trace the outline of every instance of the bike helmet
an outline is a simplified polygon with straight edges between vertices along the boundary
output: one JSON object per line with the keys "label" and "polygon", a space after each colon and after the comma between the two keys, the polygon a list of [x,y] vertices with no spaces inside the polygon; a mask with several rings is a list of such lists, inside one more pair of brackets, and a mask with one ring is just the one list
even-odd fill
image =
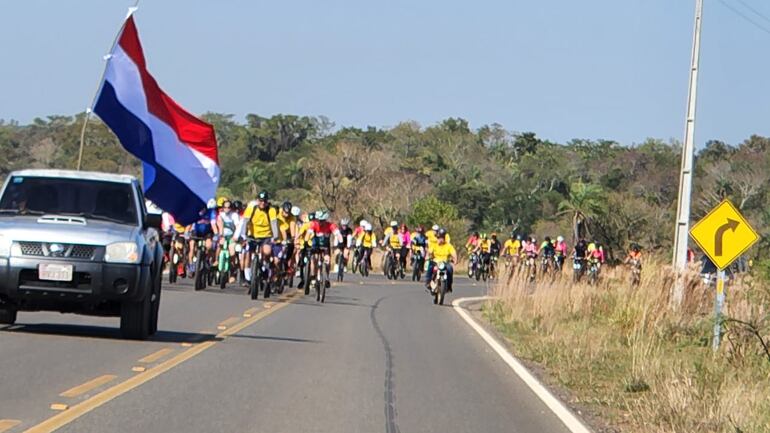
{"label": "bike helmet", "polygon": [[557,238],[557,242],[564,242],[564,237],[562,236],[558,236]]}
{"label": "bike helmet", "polygon": [[522,235],[518,234],[520,235],[516,235],[516,239],[519,241],[522,241]]}
{"label": "bike helmet", "polygon": [[288,201],[284,201],[281,207],[284,212],[290,213],[292,208],[292,204],[291,202],[287,200]]}
{"label": "bike helmet", "polygon": [[322,210],[318,210],[317,212],[316,210],[315,216],[318,221],[326,221],[329,219],[329,215],[328,211]]}
{"label": "bike helmet", "polygon": [[223,207],[224,203],[227,201],[229,201],[227,197],[221,196],[217,198],[217,207]]}
{"label": "bike helmet", "polygon": [[366,232],[371,232],[373,229],[372,225],[370,223],[366,222],[366,224],[364,228]]}
{"label": "bike helmet", "polygon": [[363,218],[360,222],[359,227],[360,225],[360,227],[365,229],[368,224],[369,223],[365,220]]}
{"label": "bike helmet", "polygon": [[447,234],[446,230],[442,228],[437,231],[437,238],[445,238]]}
{"label": "bike helmet", "polygon": [[434,231],[438,231],[440,228],[438,224],[434,224],[432,227],[433,232]]}
{"label": "bike helmet", "polygon": [[485,239],[487,239],[487,235],[486,233],[482,233],[481,235],[481,239],[487,240]]}
{"label": "bike helmet", "polygon": [[232,204],[234,209],[238,211],[242,210],[243,208],[243,204],[241,201],[237,200],[235,200]]}
{"label": "bike helmet", "polygon": [[207,205],[207,209],[216,209],[217,207],[217,203],[215,199],[213,198],[212,198],[208,201]]}
{"label": "bike helmet", "polygon": [[259,193],[257,197],[258,200],[266,201],[269,200],[269,193],[265,190],[264,190],[260,192]]}
{"label": "bike helmet", "polygon": [[291,208],[291,212],[289,213],[295,217],[299,217],[301,210],[298,206],[292,206]]}
{"label": "bike helmet", "polygon": [[396,228],[398,226],[398,222],[394,220],[393,219],[390,223],[390,227]]}
{"label": "bike helmet", "polygon": [[549,243],[551,242],[551,238],[548,236],[547,235],[544,239],[544,241]]}
{"label": "bike helmet", "polygon": [[349,223],[349,219],[347,218],[342,218],[340,221],[340,225],[343,226],[347,226]]}
{"label": "bike helmet", "polygon": [[308,221],[314,221],[316,219],[315,212],[312,212],[308,213]]}

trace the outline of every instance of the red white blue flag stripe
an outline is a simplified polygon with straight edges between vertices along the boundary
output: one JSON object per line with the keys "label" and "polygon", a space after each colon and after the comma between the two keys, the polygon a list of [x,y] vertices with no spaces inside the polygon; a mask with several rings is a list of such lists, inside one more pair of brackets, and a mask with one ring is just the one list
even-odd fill
{"label": "red white blue flag stripe", "polygon": [[172,214],[179,223],[186,225],[199,219],[199,211],[205,208],[207,201],[215,196],[220,177],[217,146],[214,128],[186,111],[161,90],[156,81],[147,70],[144,56],[133,17],[129,16],[109,58],[104,78],[97,96],[94,111],[114,132],[125,149],[143,162],[145,196],[161,208]]}

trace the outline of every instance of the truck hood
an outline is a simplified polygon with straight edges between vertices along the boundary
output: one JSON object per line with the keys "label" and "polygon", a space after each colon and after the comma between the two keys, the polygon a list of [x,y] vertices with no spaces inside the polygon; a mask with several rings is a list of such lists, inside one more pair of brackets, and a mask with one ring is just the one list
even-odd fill
{"label": "truck hood", "polygon": [[91,220],[80,218],[61,217],[59,218],[46,215],[42,217],[36,216],[0,216],[0,235],[14,241],[50,242],[90,245],[106,245],[114,242],[127,241],[135,241],[139,231],[139,227],[97,220]]}

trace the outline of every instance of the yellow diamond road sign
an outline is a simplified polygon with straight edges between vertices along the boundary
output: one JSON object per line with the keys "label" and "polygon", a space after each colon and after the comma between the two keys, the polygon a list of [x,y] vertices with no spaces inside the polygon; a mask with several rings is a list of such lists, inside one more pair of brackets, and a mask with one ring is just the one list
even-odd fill
{"label": "yellow diamond road sign", "polygon": [[707,215],[691,228],[690,235],[697,244],[719,269],[724,269],[754,244],[758,240],[759,236],[729,200],[724,200]]}

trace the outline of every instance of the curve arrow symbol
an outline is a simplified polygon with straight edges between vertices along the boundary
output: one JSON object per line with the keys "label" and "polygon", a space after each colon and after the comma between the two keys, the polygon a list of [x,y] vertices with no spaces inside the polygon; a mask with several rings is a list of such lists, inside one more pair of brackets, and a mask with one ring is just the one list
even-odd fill
{"label": "curve arrow symbol", "polygon": [[721,226],[716,230],[715,235],[715,245],[714,252],[715,256],[723,256],[723,238],[725,233],[728,229],[734,232],[741,222],[734,220],[728,218],[726,223]]}

